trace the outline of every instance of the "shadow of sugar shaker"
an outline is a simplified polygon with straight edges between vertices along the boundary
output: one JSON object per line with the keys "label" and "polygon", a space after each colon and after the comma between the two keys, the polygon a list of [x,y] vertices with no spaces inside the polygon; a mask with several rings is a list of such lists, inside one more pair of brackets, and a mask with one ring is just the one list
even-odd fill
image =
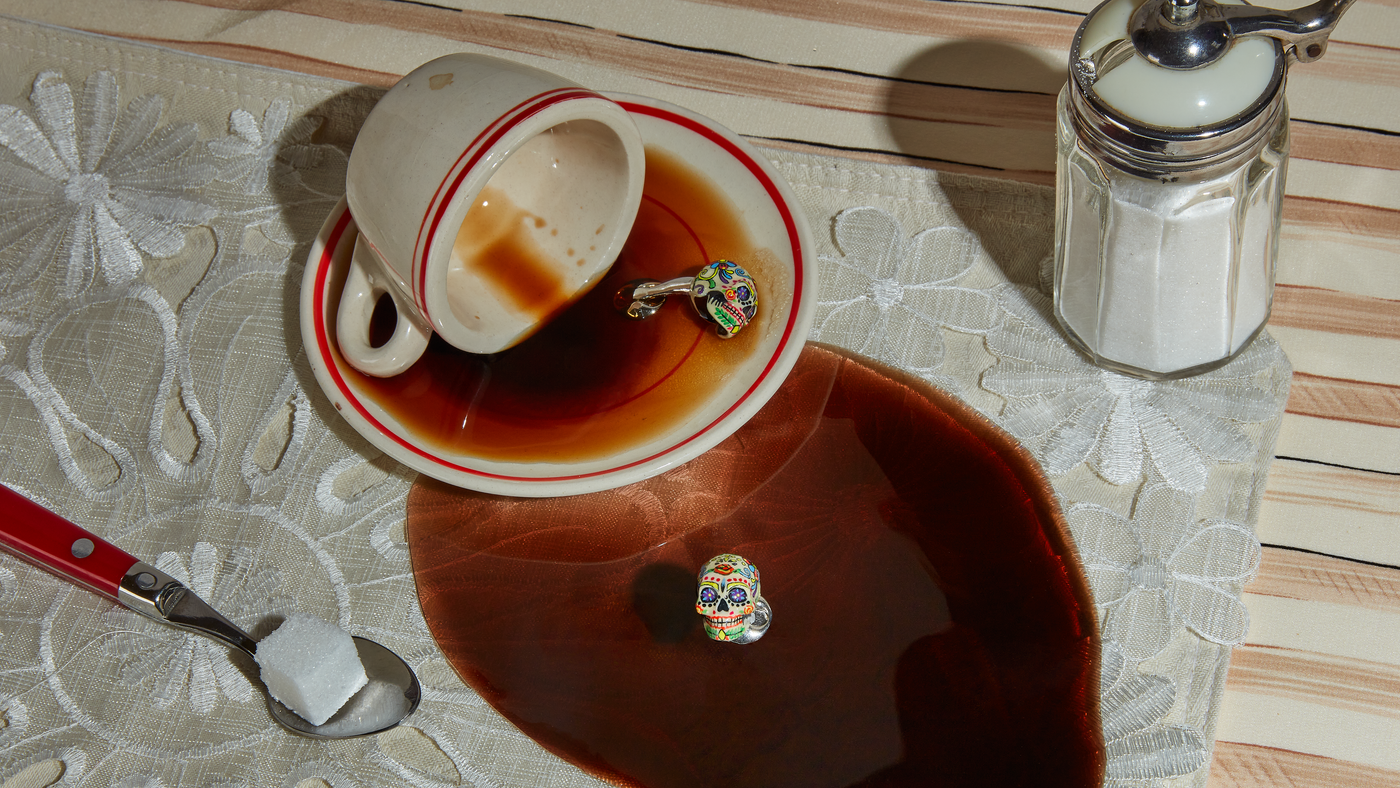
{"label": "shadow of sugar shaker", "polygon": [[[954,164],[985,168],[985,177],[1034,178],[1038,183],[1009,183],[990,194],[977,179],[959,173],[939,172],[936,188],[943,193],[928,195],[935,204],[946,201],[1010,282],[1039,287],[1041,262],[1053,252],[1054,191],[1051,185],[1055,168],[1055,100],[1067,77],[1067,67],[1048,63],[1043,55],[999,41],[966,39],[937,44],[904,61],[888,85],[884,102],[885,121],[899,153],[925,163],[932,170]],[[912,234],[927,228],[905,227]]]}

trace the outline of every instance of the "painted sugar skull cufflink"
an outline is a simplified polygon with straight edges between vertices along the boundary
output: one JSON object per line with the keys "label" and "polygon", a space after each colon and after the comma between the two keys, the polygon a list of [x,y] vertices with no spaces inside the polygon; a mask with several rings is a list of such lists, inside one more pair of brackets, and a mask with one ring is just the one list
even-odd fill
{"label": "painted sugar skull cufflink", "polygon": [[738,333],[752,321],[757,312],[757,288],[755,280],[742,268],[729,260],[717,260],[703,267],[696,276],[679,278],[664,282],[640,280],[629,283],[615,295],[614,305],[632,319],[643,320],[655,314],[670,295],[685,293],[701,318],[715,325],[717,334],[726,340]]}
{"label": "painted sugar skull cufflink", "polygon": [[713,640],[734,642],[742,644],[754,642],[766,633],[772,618],[771,608],[761,594],[759,572],[753,564],[738,555],[722,554],[709,560],[699,573],[696,610],[703,617],[706,633]]}

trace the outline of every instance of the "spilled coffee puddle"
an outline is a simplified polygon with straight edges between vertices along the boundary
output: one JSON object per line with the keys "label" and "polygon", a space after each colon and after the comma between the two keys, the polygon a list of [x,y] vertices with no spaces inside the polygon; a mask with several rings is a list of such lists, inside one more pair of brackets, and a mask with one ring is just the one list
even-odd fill
{"label": "spilled coffee puddle", "polygon": [[[421,478],[409,495],[407,533],[420,601],[432,634],[458,673],[509,720],[548,749],[598,777],[619,785],[665,788],[688,786],[1056,786],[1098,788],[1105,764],[1098,714],[1098,645],[1092,600],[1050,487],[1029,454],[969,406],[916,380],[822,346],[809,345],[783,387],[755,418],[719,446],[674,471],[627,487],[568,499],[511,499],[471,492]],[[762,640],[746,646],[709,641],[695,612],[696,571],[709,557],[736,552],[759,566],[774,622]]]}

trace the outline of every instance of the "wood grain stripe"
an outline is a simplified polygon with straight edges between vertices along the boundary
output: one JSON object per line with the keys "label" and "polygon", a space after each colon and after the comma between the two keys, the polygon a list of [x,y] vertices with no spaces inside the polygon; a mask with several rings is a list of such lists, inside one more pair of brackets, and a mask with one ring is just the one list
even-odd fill
{"label": "wood grain stripe", "polygon": [[[328,20],[431,35],[547,58],[588,63],[665,84],[839,112],[881,116],[930,126],[986,126],[1048,136],[1053,133],[1053,95],[905,81],[837,70],[770,62],[712,51],[688,49],[578,25],[478,11],[458,11],[405,3],[389,4],[359,0],[184,0],[189,3],[247,14],[271,9]],[[918,0],[879,0],[868,8],[771,0],[759,9],[833,22],[909,32],[933,25],[951,25],[943,34],[962,32],[981,41],[1007,34],[1018,43],[1044,45],[1072,35],[1079,16],[1041,9]],[[1360,166],[1400,162],[1400,138],[1359,130],[1295,122],[1294,156]],[[266,48],[225,41],[180,41],[136,35],[137,39],[194,52],[382,86],[393,83],[395,76]],[[912,133],[901,127],[900,139],[906,150],[889,152],[976,168],[992,165],[985,152],[970,152],[961,136]],[[1042,183],[1051,181],[1052,162],[1026,169],[1026,161],[1000,176]],[[1374,232],[1393,231],[1394,217],[1387,217]],[[1350,223],[1365,225],[1375,218],[1350,216]],[[1047,26],[1059,31],[1048,34],[1054,41],[1039,40]],[[1288,215],[1316,215],[1318,210],[1295,211]],[[100,33],[121,35],[123,31],[93,30]]]}
{"label": "wood grain stripe", "polygon": [[[865,0],[859,3],[812,3],[805,0],[699,0],[707,4],[768,13],[796,19],[943,39],[991,41],[1067,52],[1083,15],[1040,8],[933,0]],[[386,4],[362,0],[183,0],[194,4],[248,12],[275,9],[286,12],[425,33],[566,60],[583,53],[593,61],[600,55],[587,47],[589,34],[614,36],[609,32],[573,24],[564,32],[559,24],[477,11],[457,11],[405,3]],[[1310,75],[1360,84],[1400,87],[1400,48],[1347,43],[1342,37],[1332,39],[1326,58],[1308,66]],[[536,34],[526,31],[531,24],[546,25],[553,47],[541,48]]]}
{"label": "wood grain stripe", "polygon": [[[177,40],[121,34],[124,39],[176,49],[191,53],[358,83],[388,88],[403,76],[355,67],[280,50],[219,42]],[[88,32],[103,33],[99,29]]]}
{"label": "wood grain stripe", "polygon": [[[281,11],[329,21],[312,30],[333,29],[342,23],[413,33],[561,61],[586,63],[662,84],[828,111],[894,118],[922,124],[1022,130],[1026,139],[1053,135],[1053,97],[1045,94],[982,90],[766,61],[645,40],[617,31],[488,13],[363,0],[183,0],[188,3],[242,13]],[[831,25],[948,40],[992,41],[1055,52],[1066,51],[1082,15],[1045,9],[938,0],[872,0],[812,3],[808,0],[692,0],[701,3]],[[1400,719],[1400,668],[1352,658],[1286,648],[1246,645],[1234,651],[1228,689],[1286,698],[1392,720]],[[1268,546],[1248,593],[1400,614],[1400,570]],[[1210,788],[1352,788],[1400,785],[1400,772],[1289,750],[1225,741],[1215,745]],[[1359,513],[1400,522],[1400,476],[1278,462],[1271,474],[1265,500],[1299,506],[1287,516],[1301,519],[1323,509],[1334,523]],[[1270,324],[1328,333],[1339,343],[1351,335],[1400,341],[1400,302],[1316,287],[1279,285]],[[1288,413],[1383,428],[1400,428],[1400,386],[1297,372],[1287,408]],[[1282,206],[1287,230],[1302,238],[1345,238],[1345,244],[1400,252],[1400,211],[1315,198],[1288,197]],[[1400,170],[1400,135],[1295,120],[1291,133],[1294,158],[1388,171]],[[1375,87],[1400,90],[1400,49],[1337,40],[1326,58],[1306,73],[1345,98],[1367,98]],[[380,86],[390,85],[398,76],[286,51],[227,41],[144,38],[122,31],[118,35],[196,53]],[[951,142],[918,150],[930,159],[876,151],[835,150],[794,140],[769,140],[767,145],[867,160],[913,164],[1053,184],[1053,173],[1045,170],[996,170],[940,158],[957,149]],[[1385,8],[1400,8],[1400,0],[1362,0]],[[1279,722],[1307,727],[1307,719]]]}
{"label": "wood grain stripe", "polygon": [[[933,37],[990,40],[1068,52],[1074,35],[1084,15],[1080,13],[1007,4],[957,2],[953,0],[864,0],[858,3],[815,3],[808,0],[692,0],[709,5],[762,12],[785,17],[848,27]],[[1327,58],[1308,66],[1314,68],[1341,60],[1335,72],[1346,72],[1346,79],[1353,80],[1352,70],[1360,69],[1379,84],[1400,85],[1400,50],[1394,47],[1348,42],[1344,28],[1330,40]]]}
{"label": "wood grain stripe", "polygon": [[[864,0],[859,3],[813,3],[806,0],[698,0],[707,4],[761,11],[792,18],[887,31],[997,41],[1068,52],[1082,15],[1044,9],[939,0]],[[1344,32],[1330,41],[1326,57],[1308,66],[1314,76],[1362,85],[1400,87],[1400,48],[1346,42]]]}
{"label": "wood grain stripe", "polygon": [[[710,51],[701,51],[628,37],[608,31],[477,11],[448,11],[405,4],[393,5],[394,14],[386,15],[383,3],[368,3],[363,0],[299,0],[283,5],[284,11],[356,24],[389,27],[554,59],[584,62],[671,85],[783,102],[794,105],[922,121],[1041,131],[1052,130],[1055,99],[1052,95],[903,82],[876,76],[782,64]],[[203,5],[246,11],[252,3],[247,0],[201,0]]]}
{"label": "wood grain stripe", "polygon": [[1400,428],[1400,387],[1362,381],[1313,375],[1295,371],[1286,408],[1286,413],[1386,427]]}
{"label": "wood grain stripe", "polygon": [[1219,741],[1215,747],[1209,774],[1208,788],[1383,788],[1387,786],[1400,786],[1400,773],[1367,765],[1287,750],[1243,743]]}
{"label": "wood grain stripe", "polygon": [[1400,50],[1395,47],[1343,42],[1330,39],[1326,56],[1308,66],[1315,69],[1315,77],[1349,83],[1353,86],[1400,87]]}
{"label": "wood grain stripe", "polygon": [[829,156],[838,156],[846,160],[905,166],[912,166],[952,173],[957,173],[1012,180],[1044,186],[1053,186],[1055,179],[1054,171],[1012,170],[966,164],[939,159],[921,158],[896,153],[833,147],[793,140],[782,140],[748,137],[749,141],[760,147],[795,151],[810,154]]}
{"label": "wood grain stripe", "polygon": [[948,38],[965,38],[985,41],[990,40],[1067,52],[1084,15],[1047,9],[976,3],[945,2],[940,0],[863,0],[857,3],[824,3],[807,0],[697,0],[708,5],[756,11],[792,18],[856,28]]}
{"label": "wood grain stripe", "polygon": [[1246,645],[1233,649],[1226,690],[1287,698],[1368,715],[1400,719],[1400,667],[1365,661],[1352,658],[1284,648]]}
{"label": "wood grain stripe", "polygon": [[1274,547],[1265,547],[1262,552],[1260,568],[1255,578],[1244,588],[1248,594],[1352,606],[1400,614],[1400,570],[1364,564],[1343,559]]}
{"label": "wood grain stripe", "polygon": [[1400,211],[1368,205],[1311,197],[1286,197],[1283,207],[1283,219],[1286,224],[1295,224],[1352,235],[1365,236],[1393,241],[1400,237]]}
{"label": "wood grain stripe", "polygon": [[[1394,523],[1400,532],[1400,475],[1276,458],[1270,468],[1265,501],[1287,507],[1323,527],[1362,520],[1379,524]],[[1259,588],[1261,594],[1287,595],[1287,588],[1274,581],[1280,579],[1292,584],[1299,572],[1349,572],[1363,565],[1340,559],[1313,556],[1295,551],[1265,548],[1260,572],[1250,589]],[[1400,607],[1393,607],[1390,595],[1382,595],[1377,602],[1373,594],[1349,596],[1347,603],[1400,612]],[[1371,587],[1371,583],[1361,583],[1347,576],[1345,585],[1349,588]]]}
{"label": "wood grain stripe", "polygon": [[1280,284],[1275,287],[1273,304],[1269,325],[1299,328],[1343,334],[1400,340],[1400,301],[1385,299],[1315,287]]}
{"label": "wood grain stripe", "polygon": [[1290,155],[1296,158],[1388,170],[1400,170],[1400,135],[1383,133],[1376,131],[1333,126],[1294,119],[1290,127]]}

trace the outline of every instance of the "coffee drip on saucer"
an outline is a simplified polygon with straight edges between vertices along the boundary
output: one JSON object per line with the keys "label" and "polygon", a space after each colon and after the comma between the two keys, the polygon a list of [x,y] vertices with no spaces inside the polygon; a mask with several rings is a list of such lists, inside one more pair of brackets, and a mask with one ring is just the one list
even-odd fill
{"label": "coffee drip on saucer", "polygon": [[714,325],[718,336],[724,340],[733,337],[751,322],[757,312],[757,284],[749,273],[731,261],[720,259],[705,265],[694,277],[680,277],[664,282],[646,279],[629,282],[614,296],[614,306],[634,321],[647,319],[659,311],[669,295],[689,294],[691,305],[702,319]]}

